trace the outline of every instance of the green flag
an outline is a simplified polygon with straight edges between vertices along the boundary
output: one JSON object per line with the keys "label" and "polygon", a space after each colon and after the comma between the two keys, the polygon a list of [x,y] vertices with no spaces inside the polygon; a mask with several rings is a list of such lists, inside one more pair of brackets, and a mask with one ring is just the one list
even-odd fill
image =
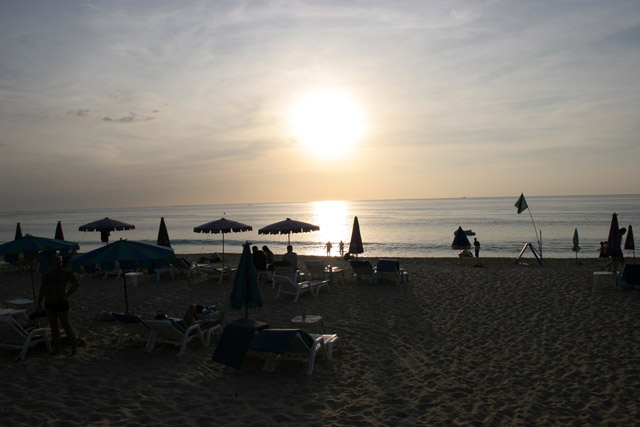
{"label": "green flag", "polygon": [[514,206],[518,208],[517,213],[519,214],[525,211],[528,207],[527,203],[523,194],[522,192],[521,195],[518,199]]}

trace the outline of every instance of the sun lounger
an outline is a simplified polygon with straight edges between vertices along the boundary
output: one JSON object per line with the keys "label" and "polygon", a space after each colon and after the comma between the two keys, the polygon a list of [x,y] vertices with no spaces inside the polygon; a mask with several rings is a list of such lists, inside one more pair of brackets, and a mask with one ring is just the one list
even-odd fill
{"label": "sun lounger", "polygon": [[232,277],[237,270],[237,268],[231,268],[227,267],[219,268],[209,264],[197,264],[197,270],[202,276],[211,275],[219,278],[217,283],[221,283],[224,277],[228,275],[228,276]]}
{"label": "sun lounger", "polygon": [[401,281],[406,282],[409,274],[399,267],[399,261],[391,259],[380,259],[377,264],[376,269],[376,280],[382,282],[385,278],[390,276],[395,279],[397,286]]}
{"label": "sun lounger", "polygon": [[42,342],[44,342],[49,353],[53,352],[52,351],[50,340],[44,328],[37,328],[26,330],[14,319],[10,317],[0,317],[0,348],[17,349],[21,351],[15,360],[24,360],[29,349]]}
{"label": "sun lounger", "polygon": [[150,343],[151,330],[147,324],[138,316],[119,313],[112,313],[112,317],[117,321],[120,328],[116,347],[119,347],[126,331],[141,338],[141,341],[145,343],[145,350],[148,350]]}
{"label": "sun lounger", "polygon": [[191,340],[197,337],[201,342],[203,347],[207,347],[210,341],[211,335],[215,330],[221,328],[220,323],[207,323],[201,328],[199,324],[195,324],[185,329],[176,319],[166,318],[168,319],[154,319],[144,320],[152,331],[150,342],[147,352],[153,351],[157,343],[167,343],[181,347],[176,357],[181,357],[184,353],[187,345]]}
{"label": "sun lounger", "polygon": [[307,363],[308,367],[306,373],[308,375],[312,375],[316,356],[322,347],[323,343],[323,339],[321,336],[313,337],[301,330],[291,329],[265,329],[258,334],[251,343],[249,348],[259,352],[266,352],[265,364],[263,370],[270,372],[275,371],[275,362],[278,360],[293,360]]}
{"label": "sun lounger", "polygon": [[373,283],[376,279],[376,273],[375,269],[371,266],[370,262],[365,260],[351,260],[350,263],[352,270],[351,282],[362,280],[366,280],[370,283]]}
{"label": "sun lounger", "polygon": [[230,323],[225,326],[213,356],[212,360],[237,369],[240,369],[245,356],[251,342],[260,331],[269,327],[268,323],[243,318]]}

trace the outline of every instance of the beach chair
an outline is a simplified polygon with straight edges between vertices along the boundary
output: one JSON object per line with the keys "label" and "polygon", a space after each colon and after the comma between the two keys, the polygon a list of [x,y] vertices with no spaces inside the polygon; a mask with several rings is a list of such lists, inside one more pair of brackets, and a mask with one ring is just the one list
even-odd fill
{"label": "beach chair", "polygon": [[216,277],[218,277],[218,283],[221,283],[224,277],[228,275],[228,276],[233,277],[233,275],[237,270],[237,268],[224,267],[220,268],[214,266],[210,264],[196,264],[197,270],[203,278],[209,275]]}
{"label": "beach chair", "polygon": [[362,280],[366,280],[370,283],[373,283],[376,279],[376,273],[375,269],[371,266],[370,262],[365,260],[351,260],[350,263],[352,270],[351,282]]}
{"label": "beach chair", "polygon": [[288,276],[286,277],[294,278],[298,281],[304,281],[304,273],[294,269],[291,263],[287,261],[274,261],[273,265],[274,269],[271,276],[272,284],[272,288],[275,288],[276,281],[273,275],[281,277]]}
{"label": "beach chair", "polygon": [[319,336],[314,338],[302,330],[292,329],[264,329],[254,338],[249,347],[251,350],[268,353],[265,358],[265,362],[263,370],[269,372],[274,372],[276,360],[292,360],[307,363],[307,368],[306,375],[312,375],[316,356],[322,347],[323,338]]}
{"label": "beach chair", "polygon": [[328,272],[322,260],[306,260],[305,263],[309,275],[311,279],[317,279],[321,278],[324,279],[328,279]]}
{"label": "beach chair", "polygon": [[146,350],[149,353],[154,350],[157,343],[166,343],[181,347],[176,357],[182,357],[186,349],[186,345],[193,339],[197,337],[205,348],[209,345],[212,333],[216,330],[221,328],[220,323],[208,323],[204,325],[202,330],[199,324],[195,324],[185,329],[176,319],[169,318],[165,319],[154,319],[144,320],[152,332],[150,338],[151,342]]}
{"label": "beach chair", "polygon": [[331,360],[333,352],[334,347],[337,346],[338,338],[337,334],[319,334],[309,333],[310,336],[315,339],[320,338],[327,360]]}
{"label": "beach chair", "polygon": [[401,269],[399,265],[399,261],[391,259],[380,259],[377,263],[375,271],[376,271],[376,280],[380,282],[384,281],[385,277],[392,277],[396,282],[396,287],[401,281],[405,283],[408,277],[408,273]]}
{"label": "beach chair", "polygon": [[277,299],[281,293],[294,295],[294,302],[298,301],[300,295],[310,290],[314,297],[318,296],[320,288],[325,286],[329,286],[329,280],[312,280],[300,282],[298,281],[299,271],[292,272],[293,268],[289,266],[292,271],[286,272],[289,274],[278,274],[277,271],[272,274],[272,289],[277,283],[278,289],[274,299]]}
{"label": "beach chair", "polygon": [[623,271],[622,276],[623,281],[628,285],[634,286],[636,285],[640,285],[640,264],[625,264]]}
{"label": "beach chair", "polygon": [[147,324],[138,316],[134,315],[129,315],[121,313],[111,313],[112,317],[118,322],[119,328],[119,333],[116,348],[119,347],[127,331],[131,334],[139,337],[141,341],[145,343],[145,350],[147,350],[151,342],[150,338],[151,334],[151,330]]}
{"label": "beach chair", "polygon": [[45,328],[35,328],[26,330],[14,319],[10,317],[0,317],[0,348],[17,349],[21,351],[15,360],[24,360],[29,349],[43,342],[45,343],[48,353],[52,352],[51,344]]}

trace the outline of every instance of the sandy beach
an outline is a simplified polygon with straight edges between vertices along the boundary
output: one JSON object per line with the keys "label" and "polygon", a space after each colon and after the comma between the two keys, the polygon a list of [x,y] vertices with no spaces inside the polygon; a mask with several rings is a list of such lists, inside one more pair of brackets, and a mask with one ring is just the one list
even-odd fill
{"label": "sandy beach", "polygon": [[[130,339],[116,349],[117,327],[114,322],[96,319],[102,311],[125,311],[122,280],[80,276],[81,287],[70,299],[73,323],[84,343],[75,357],[68,356],[69,347],[63,347],[62,355],[48,355],[43,344],[30,350],[24,362],[14,362],[18,350],[0,350],[3,404],[0,413],[3,425],[247,425],[635,425],[640,424],[640,293],[635,289],[620,290],[604,279],[594,288],[593,272],[601,269],[603,261],[591,259],[548,259],[542,267],[531,258],[516,266],[514,258],[478,258],[459,264],[457,258],[400,259],[401,266],[409,272],[408,283],[349,283],[349,264],[335,257],[330,264],[344,267],[347,280],[322,290],[317,298],[305,293],[296,304],[290,295],[274,300],[275,291],[264,280],[260,285],[265,307],[249,311],[249,317],[269,323],[271,328],[291,328],[291,318],[301,313],[322,315],[327,332],[339,334],[339,344],[330,362],[319,353],[312,376],[305,375],[306,364],[288,361],[277,362],[275,373],[262,372],[262,360],[248,355],[240,371],[210,360],[220,335],[205,350],[198,341],[191,341],[183,358],[176,358],[177,347],[164,344],[148,355],[140,342]],[[225,323],[243,317],[245,312],[227,309],[232,280],[189,282],[182,276],[157,282],[149,276],[136,287],[128,286],[130,312],[145,318],[163,312],[180,318],[188,304],[216,305],[225,314]],[[32,296],[29,273],[1,272],[0,301]],[[226,255],[228,264],[237,265],[239,254]]]}

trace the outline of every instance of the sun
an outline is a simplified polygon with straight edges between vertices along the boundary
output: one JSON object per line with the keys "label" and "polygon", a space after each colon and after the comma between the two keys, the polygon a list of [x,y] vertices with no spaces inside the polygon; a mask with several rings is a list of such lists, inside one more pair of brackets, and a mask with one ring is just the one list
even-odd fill
{"label": "sun", "polygon": [[349,151],[357,141],[361,139],[365,132],[365,122],[362,108],[354,98],[345,93],[334,91],[320,91],[301,96],[293,105],[290,115],[290,126],[293,137],[306,149],[317,154],[324,154],[334,157],[338,154],[343,154]]}

